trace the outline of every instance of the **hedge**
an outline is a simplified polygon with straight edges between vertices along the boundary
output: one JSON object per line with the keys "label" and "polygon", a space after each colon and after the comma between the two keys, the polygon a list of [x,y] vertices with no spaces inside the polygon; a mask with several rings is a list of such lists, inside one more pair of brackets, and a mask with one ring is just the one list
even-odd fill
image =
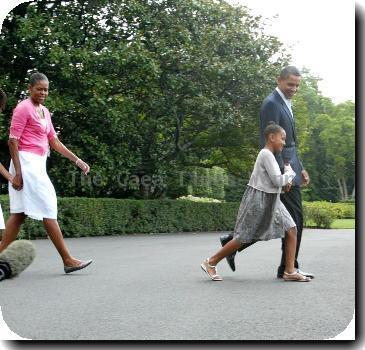
{"label": "hedge", "polygon": [[310,221],[314,222],[317,227],[329,228],[335,219],[355,219],[355,203],[334,203],[322,201],[318,201],[316,202],[303,202],[304,220],[304,226],[307,226]]}
{"label": "hedge", "polygon": [[[160,233],[183,232],[212,231],[224,231],[231,230],[237,214],[238,203],[199,203],[186,200],[139,200],[96,198],[58,198],[58,221],[65,237],[100,236],[139,233]],[[30,239],[46,237],[45,231],[41,222],[35,220],[27,219],[22,227],[20,237]],[[7,196],[0,196],[1,203],[5,219],[9,216],[9,202]]]}
{"label": "hedge", "polygon": [[[65,237],[99,236],[139,233],[199,232],[204,231],[231,231],[234,226],[239,204],[238,202],[215,203],[196,202],[188,200],[139,200],[96,198],[58,198],[58,221]],[[334,218],[355,217],[355,206],[350,204],[335,204],[323,202],[303,202],[305,222],[312,221],[319,227],[329,227]],[[45,231],[41,222],[35,220],[27,219],[22,227],[20,235],[21,238],[32,239],[46,237]],[[2,195],[0,199],[5,219],[9,216],[9,203],[8,196]]]}

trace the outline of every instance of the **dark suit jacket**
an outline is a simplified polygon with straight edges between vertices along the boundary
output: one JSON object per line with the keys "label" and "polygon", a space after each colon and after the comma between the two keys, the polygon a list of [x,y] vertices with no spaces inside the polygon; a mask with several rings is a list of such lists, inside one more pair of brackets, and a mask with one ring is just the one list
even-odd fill
{"label": "dark suit jacket", "polygon": [[296,174],[296,175],[293,181],[293,185],[300,185],[302,182],[302,178],[301,171],[303,170],[303,166],[297,154],[297,144],[295,126],[295,122],[287,106],[284,101],[275,89],[271,94],[264,99],[260,109],[260,144],[261,148],[265,146],[264,130],[270,121],[273,121],[281,126],[286,131],[286,144],[283,149],[283,151],[275,156],[281,170],[283,171],[284,163],[289,162]]}

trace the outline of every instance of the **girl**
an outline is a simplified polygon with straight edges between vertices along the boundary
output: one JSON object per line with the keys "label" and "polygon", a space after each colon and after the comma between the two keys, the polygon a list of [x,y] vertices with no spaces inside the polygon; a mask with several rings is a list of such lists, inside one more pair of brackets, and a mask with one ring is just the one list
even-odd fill
{"label": "girl", "polygon": [[[12,179],[13,179],[12,175],[6,170],[4,166],[0,163],[0,173],[8,182],[12,183]],[[1,88],[0,90],[0,112],[1,112],[5,109],[7,98],[6,94],[5,93]],[[0,207],[0,229],[1,231],[5,229],[5,225],[2,211],[1,204]]]}
{"label": "girl", "polygon": [[235,226],[233,239],[229,242],[214,255],[206,259],[202,262],[201,267],[212,281],[222,281],[222,277],[217,274],[216,266],[222,259],[235,252],[241,247],[255,241],[272,239],[284,237],[285,233],[287,234],[285,251],[286,251],[285,271],[283,277],[285,281],[309,282],[310,278],[302,275],[295,269],[294,265],[296,246],[296,226],[292,218],[287,210],[280,200],[280,192],[282,187],[290,183],[295,176],[295,173],[289,165],[284,166],[284,174],[282,175],[273,153],[281,152],[285,143],[286,135],[284,129],[280,126],[272,122],[266,128],[264,133],[266,142],[265,146],[259,153],[256,160],[253,172],[241,202]]}
{"label": "girl", "polygon": [[81,261],[72,257],[67,248],[57,220],[57,200],[55,191],[46,171],[46,161],[50,146],[55,150],[75,163],[86,176],[91,168],[64,146],[58,139],[52,123],[49,111],[43,104],[48,94],[49,81],[43,73],[34,73],[30,78],[29,91],[31,97],[21,102],[14,109],[10,127],[9,148],[11,157],[10,172],[13,177],[12,181],[9,185],[10,213],[0,246],[0,253],[17,237],[21,225],[27,216],[37,220],[42,220],[48,235],[58,251],[63,261],[65,274],[84,268],[90,264],[93,260]]}

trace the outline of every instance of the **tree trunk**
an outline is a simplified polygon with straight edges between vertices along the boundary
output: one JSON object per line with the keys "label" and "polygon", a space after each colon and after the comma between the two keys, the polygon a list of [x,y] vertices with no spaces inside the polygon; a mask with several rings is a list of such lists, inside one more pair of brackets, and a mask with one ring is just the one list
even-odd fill
{"label": "tree trunk", "polygon": [[346,180],[343,176],[342,181],[344,196],[344,200],[348,200],[348,192],[347,187]]}
{"label": "tree trunk", "polygon": [[355,199],[355,186],[354,184],[352,192],[351,199]]}
{"label": "tree trunk", "polygon": [[339,188],[340,196],[341,196],[341,200],[345,199],[344,198],[344,194],[341,181],[340,179],[337,179],[338,184]]}

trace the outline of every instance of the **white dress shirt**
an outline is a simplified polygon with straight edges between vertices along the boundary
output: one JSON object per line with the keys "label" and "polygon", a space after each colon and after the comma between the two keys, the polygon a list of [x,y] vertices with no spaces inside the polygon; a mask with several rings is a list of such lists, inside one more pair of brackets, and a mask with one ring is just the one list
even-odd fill
{"label": "white dress shirt", "polygon": [[294,116],[292,110],[292,103],[291,99],[287,99],[280,89],[278,88],[280,87],[276,87],[276,90],[279,94],[287,106],[290,112],[293,119],[294,119]]}

